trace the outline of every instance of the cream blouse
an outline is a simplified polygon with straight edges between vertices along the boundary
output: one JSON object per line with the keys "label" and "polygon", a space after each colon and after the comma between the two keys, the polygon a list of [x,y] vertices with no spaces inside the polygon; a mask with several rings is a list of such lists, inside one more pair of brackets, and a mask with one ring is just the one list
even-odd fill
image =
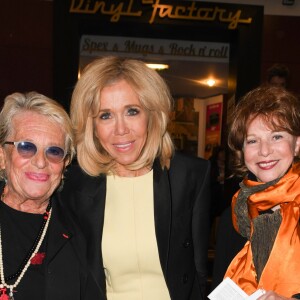
{"label": "cream blouse", "polygon": [[170,299],[169,294],[160,264],[155,232],[154,217],[153,192],[153,170],[146,174],[138,177],[120,177],[111,175],[107,176],[107,189],[102,246],[102,252],[106,278],[107,296],[108,300],[152,300],[156,299],[163,300]]}

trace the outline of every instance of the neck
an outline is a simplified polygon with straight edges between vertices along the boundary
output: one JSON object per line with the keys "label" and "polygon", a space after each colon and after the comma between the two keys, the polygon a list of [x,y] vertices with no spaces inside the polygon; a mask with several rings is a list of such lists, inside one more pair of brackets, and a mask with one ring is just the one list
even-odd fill
{"label": "neck", "polygon": [[116,174],[121,177],[136,177],[144,175],[148,173],[151,169],[152,168],[146,167],[136,170],[129,170],[124,168],[120,168],[116,170]]}
{"label": "neck", "polygon": [[9,193],[3,193],[1,197],[2,202],[3,202],[10,207],[16,210],[28,213],[39,214],[43,214],[45,211],[49,203],[49,199],[39,201],[37,200],[33,200],[29,199],[22,201],[17,201],[12,198]]}

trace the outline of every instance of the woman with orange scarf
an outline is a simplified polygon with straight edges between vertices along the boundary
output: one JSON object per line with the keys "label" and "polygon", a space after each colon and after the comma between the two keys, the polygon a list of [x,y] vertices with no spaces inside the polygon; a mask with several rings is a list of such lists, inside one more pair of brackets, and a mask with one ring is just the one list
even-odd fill
{"label": "woman with orange scarf", "polygon": [[233,196],[232,209],[233,223],[236,230],[248,240],[243,248],[236,256],[228,267],[225,277],[229,277],[234,281],[249,295],[258,289],[263,289],[267,291],[259,300],[274,299],[300,299],[300,227],[299,223],[300,209],[300,165],[298,157],[300,146],[300,101],[293,95],[287,91],[276,87],[260,87],[246,94],[236,107],[228,138],[229,147],[233,152],[233,166],[236,175],[242,175],[244,179],[240,185],[241,189]]}

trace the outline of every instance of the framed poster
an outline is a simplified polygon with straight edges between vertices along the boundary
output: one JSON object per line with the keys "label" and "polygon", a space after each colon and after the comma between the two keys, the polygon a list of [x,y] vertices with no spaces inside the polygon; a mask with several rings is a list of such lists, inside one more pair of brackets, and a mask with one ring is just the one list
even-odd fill
{"label": "framed poster", "polygon": [[222,102],[218,103],[216,103],[207,105],[206,110],[206,121],[205,142],[205,158],[207,159],[211,156],[213,148],[219,145],[220,145],[221,140],[222,120]]}
{"label": "framed poster", "polygon": [[171,122],[168,129],[174,142],[177,149],[178,150],[197,156],[198,146],[198,136],[199,116],[199,112],[195,111],[194,104],[194,98],[185,98],[183,97],[175,99],[175,108],[171,116]]}

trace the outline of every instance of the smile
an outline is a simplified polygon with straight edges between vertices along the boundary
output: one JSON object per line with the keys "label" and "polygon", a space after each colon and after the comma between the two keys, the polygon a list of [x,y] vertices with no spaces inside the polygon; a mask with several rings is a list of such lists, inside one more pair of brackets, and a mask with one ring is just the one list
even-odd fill
{"label": "smile", "polygon": [[115,145],[117,148],[124,148],[128,147],[133,143],[127,143],[129,144]]}
{"label": "smile", "polygon": [[126,142],[128,143],[114,144],[114,146],[115,148],[120,151],[127,151],[132,148],[133,144],[135,143],[133,142]]}
{"label": "smile", "polygon": [[276,160],[277,161],[264,162],[258,163],[258,166],[262,168],[268,168],[272,167],[277,164],[278,161]]}
{"label": "smile", "polygon": [[49,179],[49,175],[45,174],[34,173],[32,172],[27,172],[26,174],[28,178],[33,180],[40,181],[47,181]]}
{"label": "smile", "polygon": [[120,148],[126,148],[132,145],[131,141],[130,143],[122,144],[115,144],[115,147]]}

